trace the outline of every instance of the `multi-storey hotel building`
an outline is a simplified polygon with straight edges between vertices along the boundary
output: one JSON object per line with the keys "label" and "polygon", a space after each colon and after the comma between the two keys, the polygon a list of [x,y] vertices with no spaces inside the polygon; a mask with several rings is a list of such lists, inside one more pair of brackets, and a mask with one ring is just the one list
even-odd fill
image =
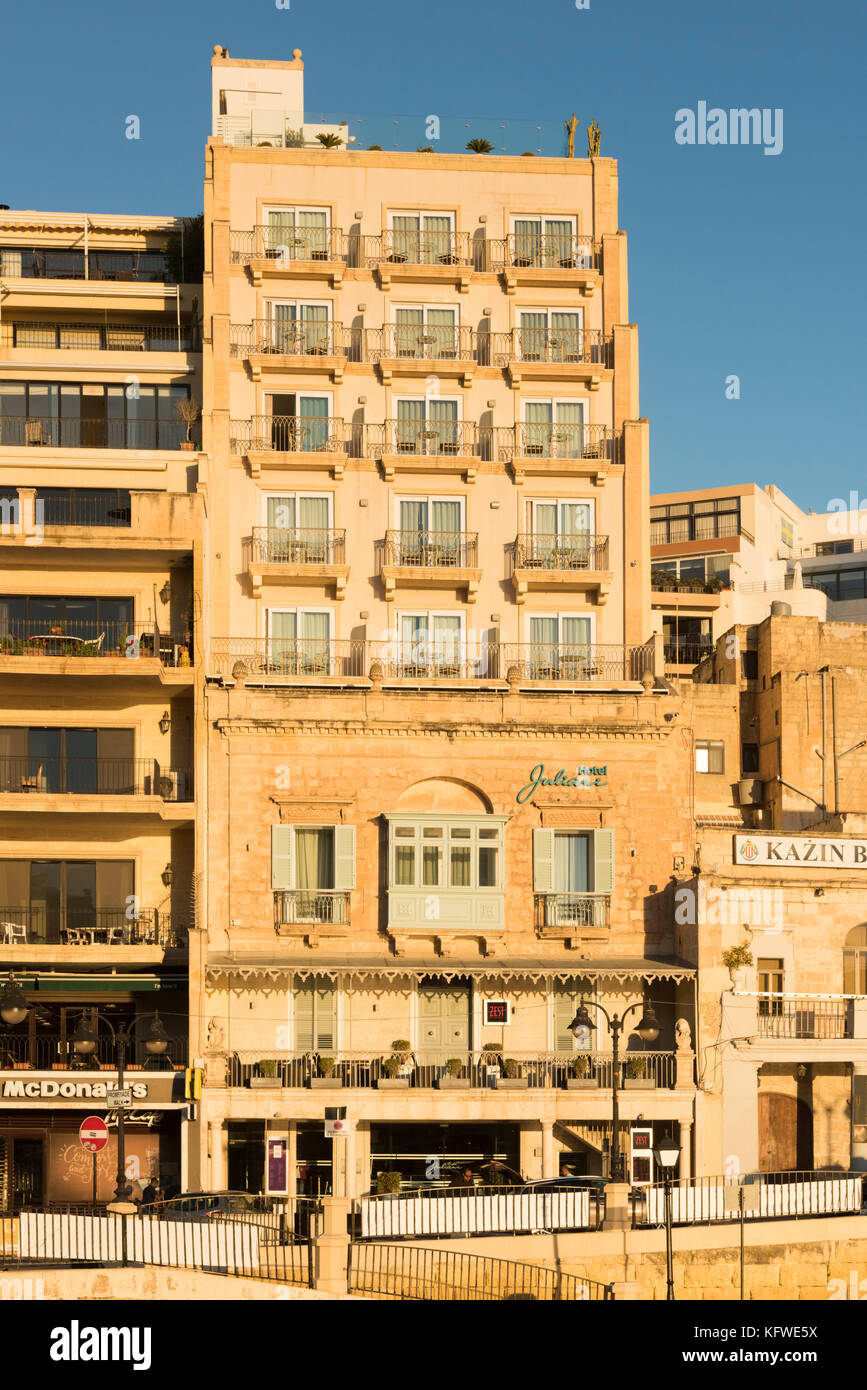
{"label": "multi-storey hotel building", "polygon": [[[132,1181],[160,1171],[166,1184],[181,1183],[185,1149],[182,1069],[187,1059],[187,946],[194,864],[194,688],[202,600],[195,442],[177,404],[200,398],[199,287],[181,284],[190,231],[181,220],[139,216],[81,216],[0,210],[0,589],[0,973],[13,976],[23,996],[0,1027],[0,1205],[6,1210],[28,1204],[85,1200],[93,1195],[91,1159],[78,1142],[78,1125],[88,1114],[105,1114],[117,1034],[129,1028],[132,1100],[127,1127],[127,1172]],[[117,1148],[112,1141],[100,1156],[95,1187],[103,1200],[114,1188]],[[170,1044],[159,1058],[146,1049],[157,1012]]]}
{"label": "multi-storey hotel building", "polygon": [[[649,641],[648,424],[638,416],[637,332],[628,315],[626,237],[619,227],[614,159],[524,158],[323,148],[303,121],[303,62],[236,62],[221,48],[212,59],[214,125],[206,156],[202,492],[207,513],[209,635],[204,700],[208,774],[198,810],[207,829],[191,1012],[203,1022],[193,1049],[207,1058],[197,1176],[203,1186],[361,1192],[385,1169],[416,1181],[460,1160],[502,1159],[528,1174],[556,1175],[561,1161],[604,1172],[611,1143],[612,1042],[604,1014],[627,1014],[618,1065],[623,1145],[635,1123],[681,1137],[683,1173],[692,1166],[694,967],[676,956],[664,885],[692,862],[691,742],[667,714],[660,639]],[[644,1041],[635,1034],[645,999],[659,1016],[658,1036]],[[345,1139],[325,1138],[325,1107],[345,1107]],[[569,1031],[580,996],[594,1012],[594,1029]]]}

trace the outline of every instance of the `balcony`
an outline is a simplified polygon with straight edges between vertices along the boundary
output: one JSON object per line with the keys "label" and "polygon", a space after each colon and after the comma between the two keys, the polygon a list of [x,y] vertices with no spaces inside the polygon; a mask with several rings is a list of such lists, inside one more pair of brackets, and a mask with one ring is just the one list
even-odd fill
{"label": "balcony", "polygon": [[160,324],[113,324],[4,320],[0,325],[0,349],[27,351],[82,351],[187,354],[201,351],[201,337],[199,327],[171,322]]}
{"label": "balcony", "polygon": [[163,949],[177,949],[186,941],[186,931],[172,923],[171,913],[160,909],[140,910],[132,917],[128,916],[126,907],[110,912],[64,905],[62,901],[51,909],[45,905],[0,907],[0,948],[14,946],[48,948],[52,946],[87,947],[157,947]]}
{"label": "balcony", "polygon": [[386,481],[392,481],[397,474],[459,474],[469,483],[475,481],[481,455],[483,435],[476,422],[452,419],[439,421],[425,420],[392,419],[367,427],[367,447],[370,452],[381,460]]}
{"label": "balcony", "polygon": [[361,354],[360,333],[354,333],[339,322],[281,321],[270,319],[257,319],[246,325],[230,325],[230,357],[246,361],[253,379],[258,382],[264,373],[291,370],[295,373],[306,372],[329,376],[336,383],[343,381],[344,365],[347,360],[357,360]]}
{"label": "balcony", "polygon": [[600,645],[575,643],[555,645],[545,643],[529,644],[503,644],[501,648],[501,666],[508,681],[531,682],[618,684],[624,682],[639,682],[647,671],[653,671],[653,641],[642,646]]}
{"label": "balcony", "polygon": [[341,287],[348,257],[346,237],[341,229],[332,227],[292,227],[269,225],[256,225],[250,231],[230,231],[230,264],[246,267],[255,286],[261,286],[266,276],[269,280],[326,279],[335,288]]}
{"label": "balcony", "polygon": [[562,938],[579,933],[583,936],[596,933],[601,937],[607,936],[611,925],[611,895],[601,893],[564,893],[552,892],[534,894],[534,927],[541,935]]}
{"label": "balcony", "polygon": [[591,391],[597,391],[602,381],[609,379],[613,363],[613,337],[598,330],[577,329],[573,331],[538,329],[514,329],[507,333],[491,333],[485,348],[492,366],[498,366],[507,369],[512,387],[517,388],[521,383],[539,380],[559,380],[583,384]]}
{"label": "balcony", "polygon": [[580,533],[573,536],[534,534],[518,535],[515,542],[512,580],[517,603],[524,604],[527,592],[546,592],[561,593],[576,592],[595,593],[599,604],[605,604],[613,581],[613,573],[609,568],[609,537],[590,533]]}
{"label": "balcony", "polygon": [[252,533],[248,571],[254,598],[261,598],[263,586],[267,584],[333,586],[336,600],[344,599],[350,568],[345,562],[345,529],[323,529],[254,527]]}
{"label": "balcony", "polygon": [[[527,1090],[566,1090],[579,1073],[588,1089],[610,1091],[613,1083],[613,1055],[594,1052],[552,1053],[508,1052]],[[282,1052],[264,1048],[257,1051],[225,1052],[226,1087],[250,1086],[251,1079],[269,1075],[275,1088],[306,1089],[323,1076],[317,1052]],[[618,1090],[630,1090],[630,1083],[641,1082],[641,1089],[672,1090],[676,1079],[675,1056],[669,1051],[626,1053],[618,1062]],[[368,1052],[331,1051],[328,1055],[335,1060],[330,1084],[343,1089],[372,1089],[390,1076],[385,1055]],[[462,1059],[461,1079],[471,1089],[482,1092],[497,1091],[502,1074],[502,1054],[490,1051],[458,1052],[448,1054]],[[437,1089],[446,1074],[446,1053],[418,1052],[407,1055],[401,1075],[410,1091]],[[500,1092],[490,1105],[502,1106],[505,1096]],[[276,1063],[266,1074],[260,1068],[263,1061]]]}
{"label": "balcony", "polygon": [[720,513],[694,516],[651,518],[651,547],[675,546],[689,543],[742,536],[750,545],[755,544],[755,538],[742,524],[738,515],[734,513]]}
{"label": "balcony", "polygon": [[114,798],[144,798],[163,803],[190,803],[194,799],[191,769],[165,767],[153,759],[45,758],[0,756],[0,810],[14,811],[16,815],[23,811],[68,810],[68,805],[54,806],[50,804],[53,798],[75,797],[74,809],[85,811],[102,810],[115,814],[121,809],[115,803]]}
{"label": "balcony", "polygon": [[367,686],[367,642],[353,639],[226,638],[214,637],[210,643],[209,674],[235,680],[270,683],[276,682],[303,685],[350,682]]}
{"label": "balcony", "polygon": [[302,933],[315,935],[319,929],[335,927],[342,928],[350,925],[350,892],[341,890],[279,890],[274,893],[274,923],[276,933],[298,934],[299,928]]}
{"label": "balcony", "polygon": [[792,1039],[844,1039],[854,1037],[852,1001],[845,998],[799,996],[789,997],[782,995],[765,994],[758,996],[758,1035],[763,1038]]}
{"label": "balcony", "polygon": [[80,249],[62,248],[16,246],[0,247],[0,279],[77,280],[110,281],[130,283],[167,283],[166,261],[163,252],[148,250],[113,251],[91,251],[87,253]]}
{"label": "balcony", "polygon": [[735,991],[728,990],[722,994],[722,1035],[747,1040],[749,1061],[786,1063],[864,1063],[867,1059],[867,995],[824,995]]}
{"label": "balcony", "polygon": [[[42,1034],[32,1037],[23,1031],[0,1033],[0,1070],[90,1072],[97,1070],[116,1072],[117,1064],[114,1039],[108,1034],[98,1035],[96,1052],[82,1059],[74,1050],[71,1034]],[[167,1052],[161,1056],[148,1055],[143,1041],[133,1041],[126,1066],[127,1071],[165,1072],[182,1069],[187,1065],[188,1043],[184,1037],[170,1037]]]}
{"label": "balcony", "polygon": [[257,416],[245,421],[230,421],[230,452],[245,456],[253,477],[258,476],[263,468],[299,469],[307,471],[327,471],[336,479],[342,478],[348,454],[348,444],[344,422],[340,417],[305,417],[277,415],[273,416]]}
{"label": "balcony", "polygon": [[0,415],[0,448],[42,448],[83,450],[98,449],[149,451],[178,451],[187,437],[186,426],[176,420],[32,417]]}
{"label": "balcony", "polygon": [[102,622],[97,619],[51,623],[38,619],[6,619],[0,626],[0,671],[11,674],[66,675],[150,675],[171,669],[179,680],[192,679],[193,646],[190,633],[174,634],[163,631],[152,622]]}
{"label": "balcony", "polygon": [[429,231],[406,229],[385,231],[379,236],[361,236],[351,250],[352,257],[360,266],[375,270],[383,289],[389,289],[393,281],[422,283],[454,286],[464,293],[468,292],[480,247],[475,246],[469,233],[450,230]]}
{"label": "balcony", "polygon": [[560,287],[578,290],[588,297],[592,295],[600,281],[601,245],[591,237],[572,234],[544,234],[512,233],[504,239],[488,243],[489,264],[503,275],[507,294],[513,295],[519,287]]}
{"label": "balcony", "polygon": [[490,436],[489,455],[511,465],[515,483],[521,486],[527,476],[561,476],[590,479],[598,487],[604,482],[612,466],[621,462],[620,440],[610,426],[583,423],[565,424],[542,422],[522,422],[510,427],[496,426],[486,434]]}
{"label": "balcony", "polygon": [[366,330],[365,355],[367,360],[377,362],[383,382],[389,383],[394,375],[409,377],[426,377],[430,374],[457,379],[466,387],[472,383],[477,360],[482,362],[488,354],[480,342],[477,350],[477,335],[472,328],[456,324],[434,325],[408,324],[385,324],[381,328]]}
{"label": "balcony", "polygon": [[468,604],[475,602],[482,572],[478,565],[478,533],[403,531],[393,530],[387,532],[381,551],[380,573],[387,601],[392,601],[398,588],[439,588],[465,590]]}
{"label": "balcony", "polygon": [[714,646],[712,638],[700,639],[679,637],[675,639],[666,638],[663,649],[665,666],[685,667],[691,670],[703,660],[713,654]]}

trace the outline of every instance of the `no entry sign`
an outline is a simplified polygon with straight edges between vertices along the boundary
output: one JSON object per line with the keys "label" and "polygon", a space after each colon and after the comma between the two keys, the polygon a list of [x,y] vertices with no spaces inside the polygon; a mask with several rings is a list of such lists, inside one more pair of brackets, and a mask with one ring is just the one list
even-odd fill
{"label": "no entry sign", "polygon": [[108,1132],[106,1124],[100,1117],[90,1116],[83,1120],[79,1130],[80,1142],[84,1149],[95,1154],[104,1149],[108,1141]]}

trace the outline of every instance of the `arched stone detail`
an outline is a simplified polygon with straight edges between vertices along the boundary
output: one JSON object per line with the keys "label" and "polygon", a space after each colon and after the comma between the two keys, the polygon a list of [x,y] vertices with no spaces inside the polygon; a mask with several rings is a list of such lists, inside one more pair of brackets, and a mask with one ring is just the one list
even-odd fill
{"label": "arched stone detail", "polygon": [[493,809],[491,802],[480,789],[469,783],[455,778],[438,777],[424,779],[404,789],[398,799],[396,809],[403,812],[490,815]]}

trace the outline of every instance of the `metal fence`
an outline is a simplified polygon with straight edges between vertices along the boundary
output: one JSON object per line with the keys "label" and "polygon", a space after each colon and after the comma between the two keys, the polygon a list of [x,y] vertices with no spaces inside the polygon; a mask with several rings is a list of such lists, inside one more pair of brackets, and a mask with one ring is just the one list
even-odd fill
{"label": "metal fence", "polygon": [[191,632],[175,633],[164,631],[151,621],[106,619],[98,618],[56,621],[44,618],[5,618],[0,625],[0,656],[17,656],[36,659],[47,657],[80,658],[116,658],[139,659],[158,657],[162,665],[170,667],[190,666],[194,657]]}
{"label": "metal fence", "polygon": [[[0,1032],[0,1069],[7,1071],[100,1071],[116,1072],[116,1054],[114,1040],[109,1036],[99,1034],[95,1052],[81,1057],[75,1052],[71,1034],[39,1034],[31,1037],[26,1032],[4,1031]],[[170,1036],[167,1052],[154,1056],[148,1055],[144,1041],[136,1042],[127,1065],[127,1071],[174,1071],[186,1066],[188,1051],[188,1043],[185,1037]]]}
{"label": "metal fence", "polygon": [[[749,1174],[740,1181],[720,1176],[685,1179],[672,1183],[672,1222],[679,1225],[707,1224],[740,1220],[739,1187],[743,1192],[744,1220],[757,1220],[851,1214],[861,1212],[867,1204],[867,1176],[863,1173],[792,1171]],[[644,1189],[645,1205],[634,1213],[634,1225],[657,1226],[665,1221],[665,1184],[654,1184]]]}
{"label": "metal fence", "polygon": [[129,352],[191,352],[202,350],[199,328],[173,322],[158,324],[99,324],[9,321],[4,321],[0,327],[0,346],[47,350],[87,350]]}
{"label": "metal fence", "polygon": [[414,530],[387,530],[382,551],[382,563],[387,566],[398,566],[426,569],[477,567],[478,562],[478,533],[467,533],[458,531]]}
{"label": "metal fence", "polygon": [[609,536],[582,532],[571,536],[540,533],[519,534],[516,539],[514,555],[515,569],[526,568],[555,571],[603,571],[608,569]]}
{"label": "metal fence", "polygon": [[437,1189],[385,1195],[375,1194],[359,1198],[357,1202],[361,1238],[414,1239],[431,1236],[518,1234],[591,1229],[590,1194],[587,1189],[574,1188],[540,1192],[498,1187],[475,1187],[452,1191]]}
{"label": "metal fence", "polygon": [[847,999],[832,999],[806,996],[791,998],[765,993],[758,998],[758,1034],[763,1037],[799,1039],[842,1039],[853,1036],[850,1004]]}
{"label": "metal fence", "polygon": [[349,1274],[349,1292],[382,1299],[458,1301],[604,1301],[613,1298],[610,1286],[580,1276],[564,1274],[551,1268],[449,1250],[433,1250],[373,1243],[358,1243],[351,1246]]}
{"label": "metal fence", "polygon": [[192,801],[192,776],[190,768],[166,768],[153,759],[21,756],[13,757],[0,757],[0,793],[151,796],[170,802]]}
{"label": "metal fence", "polygon": [[173,925],[170,913],[161,909],[139,910],[130,918],[124,908],[112,911],[106,910],[80,909],[61,898],[56,907],[49,909],[45,904],[33,905],[0,906],[0,941],[7,945],[56,943],[73,945],[146,946],[176,947],[186,939],[186,932],[178,925]]}
{"label": "metal fence", "polygon": [[272,527],[252,527],[250,552],[252,564],[268,563],[273,564],[329,565],[345,563],[345,529]]}
{"label": "metal fence", "polygon": [[0,419],[0,445],[8,447],[41,447],[81,449],[102,448],[124,450],[178,450],[187,436],[187,425],[177,421],[152,419],[124,419],[2,415]]}

